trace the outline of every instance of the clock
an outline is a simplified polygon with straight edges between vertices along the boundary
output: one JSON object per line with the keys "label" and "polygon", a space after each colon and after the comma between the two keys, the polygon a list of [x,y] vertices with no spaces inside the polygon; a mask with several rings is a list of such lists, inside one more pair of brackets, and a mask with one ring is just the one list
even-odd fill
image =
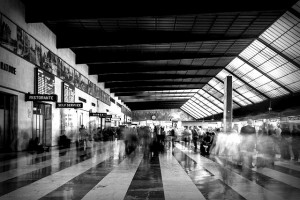
{"label": "clock", "polygon": [[153,119],[151,120],[153,120],[157,119],[156,118],[155,114],[154,116],[153,114],[151,118]]}

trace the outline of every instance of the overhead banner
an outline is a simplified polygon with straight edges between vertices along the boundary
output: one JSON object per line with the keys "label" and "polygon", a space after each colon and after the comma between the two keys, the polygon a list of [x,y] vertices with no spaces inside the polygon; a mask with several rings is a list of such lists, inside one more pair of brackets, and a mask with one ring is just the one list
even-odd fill
{"label": "overhead banner", "polygon": [[47,101],[56,102],[57,100],[57,95],[51,95],[35,94],[25,94],[25,101]]}
{"label": "overhead banner", "polygon": [[79,108],[83,108],[83,103],[79,102],[81,103],[71,103],[57,102],[56,104],[56,108],[76,108],[74,109]]}

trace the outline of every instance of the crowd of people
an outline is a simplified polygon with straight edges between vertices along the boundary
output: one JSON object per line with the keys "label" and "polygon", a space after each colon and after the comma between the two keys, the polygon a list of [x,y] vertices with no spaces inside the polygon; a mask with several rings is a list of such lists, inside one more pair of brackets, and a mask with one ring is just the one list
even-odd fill
{"label": "crowd of people", "polygon": [[235,127],[228,133],[219,133],[216,138],[216,144],[213,152],[217,155],[224,155],[230,158],[235,163],[246,166],[250,168],[256,167],[261,167],[274,165],[275,157],[282,159],[290,160],[292,158],[298,162],[300,146],[299,139],[299,134],[293,134],[289,132],[288,134],[283,134],[280,124],[275,125],[267,121],[263,122],[259,127],[255,127],[252,119],[247,119],[247,125],[243,126],[239,131]]}
{"label": "crowd of people", "polygon": [[[79,133],[75,141],[77,147],[82,147],[86,148],[91,147],[91,141],[112,141],[121,139],[125,141],[126,153],[131,153],[138,146],[143,147],[146,152],[160,152],[175,146],[175,142],[182,142],[184,146],[197,152],[199,151],[202,156],[208,156],[212,154],[219,156],[226,156],[239,165],[245,165],[248,167],[271,165],[273,164],[276,156],[288,160],[292,158],[296,161],[298,161],[300,149],[300,135],[292,132],[289,134],[285,134],[280,127],[281,126],[265,122],[260,127],[254,127],[253,120],[249,119],[246,125],[239,130],[235,124],[230,131],[226,133],[222,130],[218,128],[207,128],[205,129],[200,126],[186,126],[180,132],[176,127],[169,128],[161,126],[155,126],[152,128],[147,126],[130,128],[126,127],[108,127],[103,129],[99,128],[92,133],[89,133],[84,126],[80,126]],[[61,135],[58,143],[60,147],[65,148],[70,147],[71,140],[64,135]]]}

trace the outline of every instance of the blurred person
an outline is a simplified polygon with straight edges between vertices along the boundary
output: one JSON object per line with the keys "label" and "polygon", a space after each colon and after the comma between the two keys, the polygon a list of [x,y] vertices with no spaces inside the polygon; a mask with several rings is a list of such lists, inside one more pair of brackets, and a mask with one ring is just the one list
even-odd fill
{"label": "blurred person", "polygon": [[197,145],[199,137],[199,132],[198,134],[197,126],[194,126],[192,130],[191,129],[192,134],[192,138],[194,146],[194,152],[197,152]]}
{"label": "blurred person", "polygon": [[123,130],[123,135],[125,146],[125,152],[127,155],[131,154],[135,150],[138,145],[138,140],[137,131],[135,129],[131,128],[127,128]]}
{"label": "blurred person", "polygon": [[161,127],[161,143],[164,147],[165,144],[166,134],[164,127]]}
{"label": "blurred person", "polygon": [[294,156],[293,160],[297,162],[299,158],[300,148],[300,130],[298,126],[300,125],[297,126],[297,124],[293,124],[293,129],[291,133],[292,137],[291,145],[292,147],[292,151]]}
{"label": "blurred person", "polygon": [[172,144],[172,146],[174,149],[176,137],[175,128],[175,127],[171,129],[170,133]]}
{"label": "blurred person", "polygon": [[263,167],[270,166],[274,164],[275,154],[275,150],[274,135],[276,134],[275,129],[275,127],[271,124],[267,122],[264,122],[259,129],[258,133],[259,132],[257,140],[257,148],[258,153],[256,166],[259,167]]}
{"label": "blurred person", "polygon": [[282,131],[280,127],[280,126],[279,122],[275,128],[275,133],[273,135],[274,142],[275,148],[274,146],[275,152],[275,153],[280,155],[281,153],[280,146],[282,137],[281,135]]}
{"label": "blurred person", "polygon": [[190,128],[189,130],[188,126],[186,126],[182,134],[183,136],[184,141],[185,145],[185,147],[189,147],[190,145],[190,139],[191,133],[192,135]]}
{"label": "blurred person", "polygon": [[240,133],[242,139],[240,147],[240,149],[244,151],[243,155],[241,155],[243,159],[242,161],[244,165],[248,165],[249,168],[253,168],[254,167],[252,163],[253,161],[253,156],[255,148],[256,142],[256,131],[254,126],[253,125],[253,121],[252,119],[248,119],[247,121],[247,125],[242,127]]}

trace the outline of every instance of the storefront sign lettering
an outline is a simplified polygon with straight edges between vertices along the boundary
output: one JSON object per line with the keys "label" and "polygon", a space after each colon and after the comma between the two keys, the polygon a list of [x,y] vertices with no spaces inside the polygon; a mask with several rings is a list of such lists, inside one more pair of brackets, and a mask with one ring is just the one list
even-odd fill
{"label": "storefront sign lettering", "polygon": [[9,72],[15,75],[16,75],[16,68],[12,66],[2,62],[0,62],[0,69],[4,70],[5,71]]}
{"label": "storefront sign lettering", "polygon": [[57,95],[47,95],[31,94],[25,94],[25,101],[49,101],[56,102],[57,100]]}
{"label": "storefront sign lettering", "polygon": [[56,108],[83,108],[83,103],[63,103],[59,102],[61,103],[56,103]]}

